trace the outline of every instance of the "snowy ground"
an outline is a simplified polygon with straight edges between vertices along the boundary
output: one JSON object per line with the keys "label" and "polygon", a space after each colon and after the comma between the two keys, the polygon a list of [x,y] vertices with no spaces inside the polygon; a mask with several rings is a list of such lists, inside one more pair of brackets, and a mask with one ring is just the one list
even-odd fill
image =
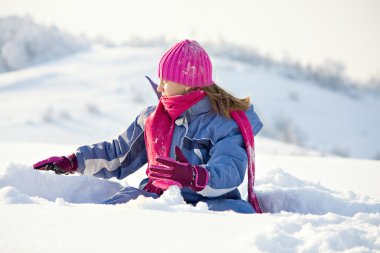
{"label": "snowy ground", "polygon": [[[265,131],[256,139],[257,163],[256,191],[265,213],[261,215],[245,215],[228,212],[221,213],[209,212],[203,204],[194,207],[184,204],[177,188],[173,187],[157,200],[140,198],[127,204],[111,206],[97,204],[128,184],[135,185],[144,177],[144,168],[128,178],[120,181],[73,175],[63,176],[33,170],[31,164],[52,155],[64,155],[73,152],[78,145],[89,144],[113,138],[123,131],[139,112],[147,105],[156,103],[156,98],[144,78],[146,74],[155,77],[156,63],[164,49],[123,47],[119,48],[94,47],[84,52],[26,69],[0,74],[0,252],[205,252],[380,252],[380,190],[377,182],[380,177],[380,161],[339,157],[331,153],[368,158],[374,158],[378,151],[380,117],[377,111],[380,101],[373,97],[354,98],[309,84],[282,78],[273,71],[253,68],[240,63],[220,58],[215,59],[216,79],[220,84],[241,96],[250,95],[265,125]],[[289,144],[278,140],[287,140],[304,146]],[[246,182],[240,189],[245,194]]]}
{"label": "snowy ground", "polygon": [[[0,219],[0,252],[102,252],[109,250],[116,252],[147,252],[151,251],[160,252],[262,252],[373,252],[380,249],[380,193],[376,182],[380,175],[379,162],[375,161],[332,157],[307,156],[291,155],[295,150],[293,146],[258,138],[257,148],[264,147],[282,148],[283,155],[258,152],[256,190],[266,214],[260,215],[246,215],[229,212],[219,213],[208,211],[205,205],[194,207],[184,204],[177,188],[170,189],[158,200],[140,198],[125,205],[107,206],[96,204],[108,197],[128,183],[134,185],[143,175],[143,169],[126,181],[119,182],[81,176],[61,176],[50,173],[32,171],[31,164],[38,156],[68,153],[73,146],[65,146],[33,143],[1,142],[0,203],[1,214]],[[4,166],[6,160],[14,162]],[[359,178],[357,169],[361,166]],[[246,191],[243,183],[242,192]]]}

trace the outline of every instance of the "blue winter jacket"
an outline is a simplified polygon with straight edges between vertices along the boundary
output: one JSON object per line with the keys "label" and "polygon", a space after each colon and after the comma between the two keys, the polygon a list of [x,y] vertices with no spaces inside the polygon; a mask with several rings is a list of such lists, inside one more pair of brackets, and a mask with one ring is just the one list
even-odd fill
{"label": "blue winter jacket", "polygon": [[[240,199],[240,194],[237,188],[243,181],[246,172],[247,162],[247,156],[243,140],[236,122],[212,111],[210,100],[206,97],[182,114],[175,122],[176,126],[173,135],[170,156],[175,159],[174,150],[175,145],[179,146],[190,163],[205,167],[209,174],[209,182],[205,189],[199,192],[193,191],[189,188],[183,188],[181,192],[186,202],[195,203],[203,199],[216,198],[225,198]],[[154,111],[155,105],[145,109],[129,127],[126,131],[111,142],[103,142],[89,146],[83,146],[78,149],[76,154],[78,159],[78,172],[87,175],[92,175],[102,178],[109,178],[114,177],[122,179],[135,172],[148,162],[144,134],[144,128],[147,117]],[[256,135],[261,129],[263,125],[252,107],[246,112]]]}

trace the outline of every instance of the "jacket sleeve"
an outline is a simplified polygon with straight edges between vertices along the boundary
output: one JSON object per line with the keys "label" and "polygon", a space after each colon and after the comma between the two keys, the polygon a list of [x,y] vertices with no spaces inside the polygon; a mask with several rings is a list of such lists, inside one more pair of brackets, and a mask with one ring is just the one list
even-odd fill
{"label": "jacket sleeve", "polygon": [[147,115],[152,111],[148,108],[136,118],[134,122],[130,125],[126,131],[110,142],[103,142],[87,146],[78,147],[76,154],[78,161],[78,172],[85,175],[94,175],[94,176],[107,179],[113,177],[120,179],[122,179],[133,173],[143,166],[147,162],[147,158],[144,134],[144,126]]}
{"label": "jacket sleeve", "polygon": [[207,170],[209,174],[209,181],[207,187],[198,193],[206,197],[217,197],[233,190],[239,186],[243,182],[247,166],[248,158],[244,146],[243,139],[238,129],[233,130],[225,137],[216,142],[210,150],[210,158],[204,166]]}
{"label": "jacket sleeve", "polygon": [[[245,174],[247,170],[248,159],[243,138],[237,126],[232,129],[227,127],[224,134],[225,137],[220,139],[214,144],[210,150],[210,154],[211,156],[207,163],[204,167],[208,170],[209,176],[209,182],[205,189],[199,192],[198,193],[206,197],[216,197],[229,192],[235,189],[243,183]],[[246,113],[249,119],[255,135],[259,133],[263,126],[263,124],[254,110],[252,104],[250,108]]]}

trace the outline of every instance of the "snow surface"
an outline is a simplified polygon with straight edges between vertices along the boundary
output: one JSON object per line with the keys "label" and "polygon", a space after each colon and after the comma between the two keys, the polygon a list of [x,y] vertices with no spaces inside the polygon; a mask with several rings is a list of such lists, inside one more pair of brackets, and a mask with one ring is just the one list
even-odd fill
{"label": "snow surface", "polygon": [[[230,212],[210,212],[204,204],[199,204],[195,207],[185,204],[177,187],[171,187],[160,199],[139,198],[126,204],[107,206],[96,203],[111,195],[128,183],[132,184],[135,179],[118,182],[82,176],[60,176],[50,172],[34,171],[29,163],[10,163],[1,169],[0,178],[0,236],[0,252],[103,252],[108,249],[117,252],[195,252],[286,252],[372,252],[380,250],[380,202],[368,196],[358,194],[351,191],[341,191],[340,184],[350,188],[350,182],[340,182],[331,188],[324,187],[325,177],[338,179],[343,171],[355,172],[357,163],[366,165],[366,161],[355,161],[352,166],[342,167],[348,158],[315,157],[303,171],[293,170],[292,166],[298,158],[309,158],[289,155],[280,158],[276,155],[265,155],[259,153],[257,166],[259,170],[256,182],[256,191],[265,213],[261,215],[247,215]],[[29,161],[33,154],[54,152],[63,153],[67,150],[66,146],[33,144],[1,143],[0,148],[3,154],[12,156],[25,146],[36,149],[28,151],[25,161]],[[374,178],[379,178],[379,162],[369,161],[375,163],[368,167],[360,176],[370,181],[361,185],[364,194],[369,184],[375,184]],[[308,176],[320,182],[303,180],[309,173],[318,171],[323,163],[330,166],[331,170],[323,170],[323,177]],[[355,180],[351,173],[345,176]],[[261,138],[258,145],[266,140]],[[377,188],[377,200],[380,194]],[[273,168],[277,165],[283,168]]]}
{"label": "snow surface", "polygon": [[[265,126],[265,131],[256,138],[256,191],[265,215],[247,215],[230,212],[210,212],[202,202],[195,207],[185,204],[177,187],[172,187],[159,199],[139,198],[127,204],[109,206],[98,204],[128,184],[135,187],[144,176],[145,167],[123,180],[106,180],[78,175],[60,176],[50,172],[33,171],[31,164],[52,155],[64,155],[75,151],[77,146],[112,139],[122,132],[144,107],[157,102],[154,94],[143,76],[147,74],[155,78],[156,64],[164,49],[157,47],[136,48],[132,47],[94,47],[86,51],[62,59],[21,70],[0,74],[0,252],[264,252],[380,252],[380,190],[378,186],[380,175],[380,161],[340,157],[336,154],[373,158],[378,150],[380,116],[376,112],[380,102],[373,97],[354,98],[304,83],[283,78],[275,72],[220,58],[215,58],[216,81],[240,96],[250,95]],[[239,188],[246,196],[246,181]]]}

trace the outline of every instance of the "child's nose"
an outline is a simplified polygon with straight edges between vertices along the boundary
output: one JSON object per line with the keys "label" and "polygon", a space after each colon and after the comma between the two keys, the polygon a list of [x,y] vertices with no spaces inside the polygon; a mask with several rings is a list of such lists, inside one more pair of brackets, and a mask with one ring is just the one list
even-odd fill
{"label": "child's nose", "polygon": [[157,87],[157,91],[161,93],[163,92],[163,84],[161,81]]}

